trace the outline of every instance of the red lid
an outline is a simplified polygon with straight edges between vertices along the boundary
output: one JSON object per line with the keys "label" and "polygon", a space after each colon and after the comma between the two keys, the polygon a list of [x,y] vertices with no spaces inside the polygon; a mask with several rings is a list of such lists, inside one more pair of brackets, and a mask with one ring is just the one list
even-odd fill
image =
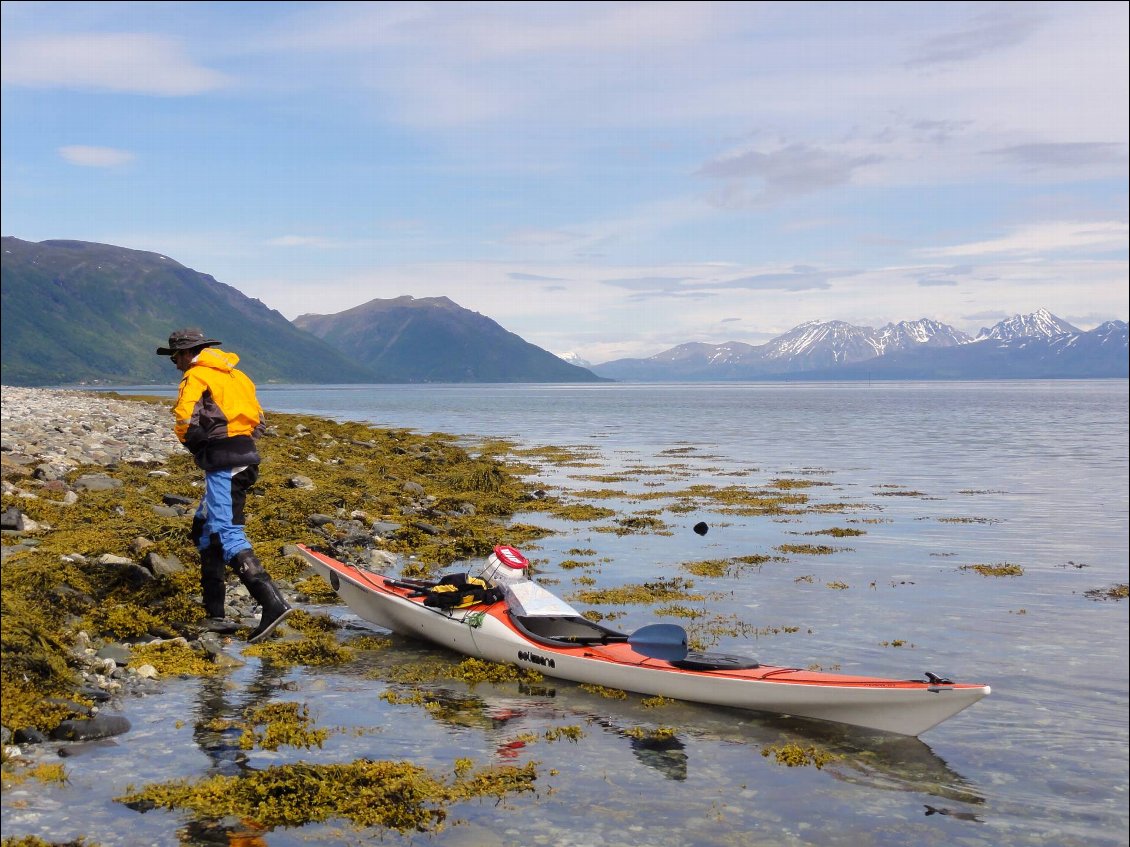
{"label": "red lid", "polygon": [[522,569],[528,567],[529,561],[516,549],[507,545],[494,546],[494,552],[499,561],[514,569]]}

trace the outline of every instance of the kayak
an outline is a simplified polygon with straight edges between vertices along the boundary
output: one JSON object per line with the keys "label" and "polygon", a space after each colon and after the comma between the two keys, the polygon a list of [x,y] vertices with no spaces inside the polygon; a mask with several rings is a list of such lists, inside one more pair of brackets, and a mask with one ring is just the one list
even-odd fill
{"label": "kayak", "polygon": [[478,575],[453,574],[435,583],[386,577],[340,561],[301,544],[300,553],[356,615],[374,625],[473,657],[538,671],[548,677],[705,704],[835,722],[904,736],[918,736],[989,695],[989,685],[955,682],[930,672],[922,680],[899,680],[766,665],[747,657],[688,650],[686,631],[674,624],[653,624],[625,634],[585,618],[569,604],[528,578],[527,559],[514,547],[498,546]]}

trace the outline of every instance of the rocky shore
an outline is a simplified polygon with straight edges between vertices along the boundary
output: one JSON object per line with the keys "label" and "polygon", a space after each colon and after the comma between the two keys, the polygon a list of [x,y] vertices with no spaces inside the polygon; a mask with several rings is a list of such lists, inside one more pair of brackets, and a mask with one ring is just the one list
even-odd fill
{"label": "rocky shore", "polygon": [[[129,730],[128,723],[109,714],[116,697],[159,691],[162,670],[136,659],[138,645],[176,644],[212,665],[240,661],[229,640],[203,630],[198,563],[187,533],[200,491],[200,474],[173,434],[168,400],[125,399],[92,392],[3,387],[2,392],[2,546],[4,641],[3,672],[3,739],[5,763],[19,756],[20,746],[49,740],[82,743]],[[460,557],[489,552],[496,520],[530,495],[492,456],[472,457],[443,436],[426,436],[293,415],[276,415],[261,442],[264,465],[249,508],[248,533],[283,594],[298,605],[326,586],[294,562],[292,544],[301,541],[331,548],[338,557],[366,567],[385,568],[420,556],[440,565]],[[229,616],[253,627],[260,610],[240,583],[230,577],[226,597]]]}
{"label": "rocky shore", "polygon": [[[122,484],[111,472],[122,464],[153,468],[153,475],[169,475],[158,467],[170,456],[184,451],[172,432],[169,405],[124,400],[91,392],[4,387],[0,409],[2,487],[5,505],[0,521],[4,543],[0,551],[3,561],[18,553],[35,549],[53,528],[53,522],[31,518],[25,511],[27,502],[48,500],[61,508],[73,507],[88,492],[113,490]],[[95,705],[68,704],[77,717],[64,720],[49,731],[51,739],[83,743],[129,730],[124,718],[100,714],[103,705],[122,693],[156,691],[156,670],[151,666],[127,667],[131,651],[126,643],[99,642],[83,631],[78,632],[68,658],[77,670],[76,696]],[[138,577],[150,579],[182,569],[180,561],[144,551],[152,543],[140,538],[133,547],[143,565],[129,557],[105,554],[96,561],[98,565],[132,569]],[[2,728],[5,759],[20,755],[20,749],[11,745],[46,741],[49,735],[36,727],[12,728]],[[216,636],[204,633],[195,646],[221,656],[222,644]],[[188,503],[161,503],[166,516],[184,515]],[[66,558],[84,563],[86,556],[77,550]]]}

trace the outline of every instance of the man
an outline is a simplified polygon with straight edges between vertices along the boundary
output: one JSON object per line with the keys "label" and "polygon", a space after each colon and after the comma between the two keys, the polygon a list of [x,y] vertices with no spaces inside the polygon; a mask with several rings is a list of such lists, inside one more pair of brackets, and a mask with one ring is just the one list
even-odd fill
{"label": "man", "polygon": [[244,531],[244,509],[247,490],[257,481],[260,458],[254,441],[263,433],[265,416],[257,400],[255,386],[245,374],[235,368],[239,356],[215,348],[222,342],[207,338],[199,328],[176,329],[168,338],[168,346],[157,348],[157,355],[169,356],[183,375],[174,411],[176,434],[205,474],[205,493],[193,520],[192,537],[200,552],[202,592],[209,630],[232,633],[238,626],[225,619],[225,564],[233,569],[262,609],[261,619],[248,640],[253,644],[267,637],[292,610],[257,558]]}

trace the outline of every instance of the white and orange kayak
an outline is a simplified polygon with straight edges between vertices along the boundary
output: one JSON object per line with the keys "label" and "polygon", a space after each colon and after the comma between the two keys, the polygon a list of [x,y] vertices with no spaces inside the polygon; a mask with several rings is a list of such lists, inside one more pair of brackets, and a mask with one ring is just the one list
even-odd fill
{"label": "white and orange kayak", "polygon": [[766,665],[751,659],[722,654],[688,651],[685,631],[675,624],[653,624],[627,635],[591,621],[526,576],[526,559],[514,547],[498,546],[477,578],[435,584],[388,578],[339,561],[300,544],[301,554],[361,619],[397,633],[422,639],[471,657],[533,669],[549,677],[700,703],[830,721],[916,737],[990,694],[989,685],[957,683],[930,673],[924,680],[901,680],[840,674]]}

